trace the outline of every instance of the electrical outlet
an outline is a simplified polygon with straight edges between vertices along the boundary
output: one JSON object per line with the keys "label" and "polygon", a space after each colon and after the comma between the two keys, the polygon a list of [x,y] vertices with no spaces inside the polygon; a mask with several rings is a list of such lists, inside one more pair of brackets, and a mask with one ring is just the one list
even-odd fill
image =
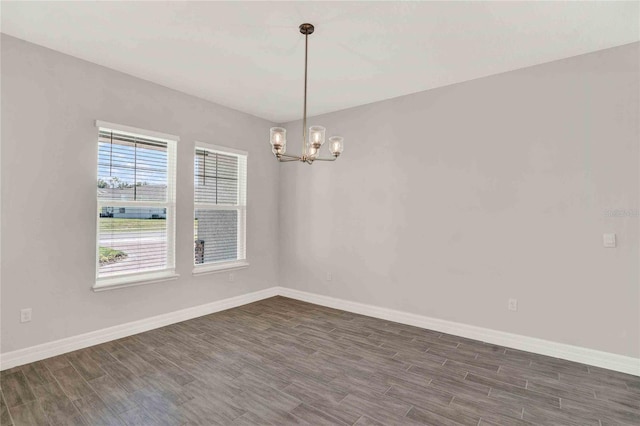
{"label": "electrical outlet", "polygon": [[518,309],[518,303],[517,299],[509,299],[508,302],[508,310],[513,311],[517,311]]}
{"label": "electrical outlet", "polygon": [[606,233],[604,234],[603,235],[603,244],[605,248],[616,248],[617,244],[616,239],[616,234],[614,233]]}
{"label": "electrical outlet", "polygon": [[231,282],[235,282],[235,275],[232,271],[230,274],[229,272],[228,281]]}
{"label": "electrical outlet", "polygon": [[327,272],[326,279],[328,281],[332,281],[332,274],[331,272]]}
{"label": "electrical outlet", "polygon": [[30,322],[32,318],[32,309],[30,308],[25,308],[20,311],[20,319],[21,323]]}

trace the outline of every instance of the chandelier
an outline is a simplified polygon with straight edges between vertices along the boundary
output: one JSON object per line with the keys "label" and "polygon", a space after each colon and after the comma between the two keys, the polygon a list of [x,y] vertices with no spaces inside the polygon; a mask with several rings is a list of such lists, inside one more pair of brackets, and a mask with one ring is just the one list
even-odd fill
{"label": "chandelier", "polygon": [[282,162],[299,161],[312,165],[314,161],[335,161],[343,150],[343,138],[339,136],[333,136],[329,138],[329,149],[332,157],[326,158],[319,157],[319,152],[321,147],[325,141],[325,127],[313,125],[307,129],[307,76],[308,54],[308,36],[314,32],[314,26],[309,23],[304,23],[299,26],[300,33],[305,36],[305,57],[304,80],[304,97],[303,120],[302,151],[300,156],[286,154],[286,129],[281,127],[274,127],[270,129],[270,142],[272,146],[272,151],[278,161]]}

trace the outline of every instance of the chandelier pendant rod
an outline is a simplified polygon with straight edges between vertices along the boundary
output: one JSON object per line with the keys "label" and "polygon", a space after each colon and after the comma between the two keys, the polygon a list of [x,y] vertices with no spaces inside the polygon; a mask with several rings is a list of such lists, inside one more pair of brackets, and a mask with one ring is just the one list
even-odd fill
{"label": "chandelier pendant rod", "polygon": [[306,150],[307,128],[307,79],[308,57],[308,31],[305,34],[305,58],[304,81],[304,96],[303,119],[303,128],[302,151],[302,161],[306,161]]}

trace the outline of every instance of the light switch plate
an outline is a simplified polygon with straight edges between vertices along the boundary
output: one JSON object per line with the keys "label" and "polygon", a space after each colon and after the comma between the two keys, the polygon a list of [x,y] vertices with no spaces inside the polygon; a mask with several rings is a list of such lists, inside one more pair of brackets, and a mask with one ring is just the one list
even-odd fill
{"label": "light switch plate", "polygon": [[615,248],[616,246],[616,234],[614,233],[607,233],[603,234],[603,244],[605,248]]}

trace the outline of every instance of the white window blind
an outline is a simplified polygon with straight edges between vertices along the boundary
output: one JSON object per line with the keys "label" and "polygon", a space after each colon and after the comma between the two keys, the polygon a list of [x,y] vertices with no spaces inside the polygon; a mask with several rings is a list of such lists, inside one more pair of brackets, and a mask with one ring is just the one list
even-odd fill
{"label": "white window blind", "polygon": [[139,280],[151,275],[157,277],[159,273],[173,274],[175,267],[175,201],[176,139],[168,139],[145,134],[145,130],[133,131],[120,130],[117,126],[98,126],[98,171],[97,194],[98,213],[97,240],[97,285]]}
{"label": "white window blind", "polygon": [[231,264],[246,260],[246,189],[247,157],[246,153],[217,146],[198,143],[195,152],[194,175],[195,200],[194,217],[194,261],[196,268],[208,265],[220,265]]}

